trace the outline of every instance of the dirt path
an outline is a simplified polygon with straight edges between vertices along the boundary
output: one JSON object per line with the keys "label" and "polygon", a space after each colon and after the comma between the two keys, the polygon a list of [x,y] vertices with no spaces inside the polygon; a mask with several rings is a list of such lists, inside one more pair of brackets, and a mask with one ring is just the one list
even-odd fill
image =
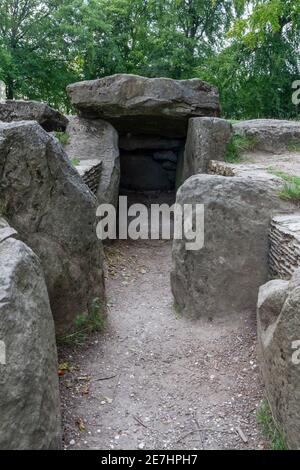
{"label": "dirt path", "polygon": [[[169,281],[171,258],[171,244],[167,242],[141,242],[118,242],[109,249],[110,266],[107,285],[110,308],[109,322],[106,332],[93,336],[90,343],[83,348],[61,352],[61,360],[68,362],[71,368],[61,379],[66,448],[71,449],[232,449],[263,449],[264,443],[257,428],[255,413],[262,396],[255,356],[255,316],[244,313],[239,317],[230,317],[210,323],[202,321],[195,323],[177,316],[173,309]],[[237,431],[240,427],[249,442],[243,442]]]}

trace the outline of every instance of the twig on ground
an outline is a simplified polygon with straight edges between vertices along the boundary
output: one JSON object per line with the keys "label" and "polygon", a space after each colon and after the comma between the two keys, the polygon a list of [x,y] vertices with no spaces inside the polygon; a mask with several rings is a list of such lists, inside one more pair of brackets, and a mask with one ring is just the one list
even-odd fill
{"label": "twig on ground", "polygon": [[201,446],[201,450],[205,450],[204,449],[203,432],[202,431],[199,424],[199,421],[198,421],[196,413],[194,413],[193,418],[194,421],[196,425],[197,429],[199,433],[200,444]]}
{"label": "twig on ground", "polygon": [[240,427],[237,427],[236,430],[237,433],[241,439],[245,444],[248,443],[248,440],[244,433]]}
{"label": "twig on ground", "polygon": [[113,375],[113,376],[104,377],[93,379],[92,382],[103,381],[110,380],[116,377],[117,377],[117,375]]}

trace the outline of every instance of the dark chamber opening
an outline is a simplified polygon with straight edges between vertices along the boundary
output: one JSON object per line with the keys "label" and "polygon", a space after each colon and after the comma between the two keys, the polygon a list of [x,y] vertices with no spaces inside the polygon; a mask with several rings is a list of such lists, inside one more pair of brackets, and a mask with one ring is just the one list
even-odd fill
{"label": "dark chamber opening", "polygon": [[183,159],[185,139],[170,139],[157,136],[140,135],[138,136],[128,134],[120,138],[121,181],[120,186],[121,195],[129,191],[140,192],[158,191],[162,192],[175,191],[181,172],[181,166]]}

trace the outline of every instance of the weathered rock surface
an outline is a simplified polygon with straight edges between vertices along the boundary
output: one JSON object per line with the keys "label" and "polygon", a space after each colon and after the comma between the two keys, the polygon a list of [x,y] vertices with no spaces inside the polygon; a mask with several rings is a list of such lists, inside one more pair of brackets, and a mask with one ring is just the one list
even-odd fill
{"label": "weathered rock surface", "polygon": [[6,345],[6,364],[0,364],[0,450],[24,450],[59,449],[61,445],[60,401],[59,397],[57,367],[57,357],[54,326],[49,300],[43,273],[40,262],[36,255],[22,242],[13,238],[17,233],[8,226],[4,220],[0,219],[0,338]]}
{"label": "weathered rock surface", "polygon": [[98,187],[96,193],[97,198],[99,203],[107,203],[117,205],[119,192],[120,172],[120,164],[118,144],[118,135],[115,129],[108,123],[101,120],[91,120],[78,117],[69,117],[70,122],[67,129],[69,136],[69,142],[65,149],[68,155],[71,160],[78,160],[82,163],[87,160],[98,162],[102,162],[102,164]]}
{"label": "weathered rock surface", "polygon": [[68,119],[63,115],[46,104],[46,103],[34,101],[8,100],[4,102],[0,102],[0,121],[7,122],[28,120],[32,121],[33,120],[38,122],[47,132],[58,131],[64,131],[68,124]]}
{"label": "weathered rock surface", "polygon": [[134,75],[118,74],[112,76],[90,81],[86,81],[70,85],[67,89],[73,105],[82,117],[103,119],[110,122],[121,134],[149,134],[178,138],[186,136],[188,122],[189,118],[197,116],[218,116],[220,112],[219,94],[216,88],[198,79],[180,81],[164,78],[147,78]]}
{"label": "weathered rock surface", "polygon": [[186,240],[175,240],[173,247],[173,268],[171,277],[173,294],[178,305],[186,315],[211,318],[255,308],[259,286],[268,280],[268,258],[269,244],[268,235],[271,218],[274,212],[287,211],[292,210],[290,205],[279,199],[278,195],[281,185],[281,180],[268,174],[263,177],[252,174],[236,177],[228,177],[205,175],[196,175],[187,180],[181,187],[177,195],[177,203],[182,204],[204,204],[205,214],[205,241],[203,249],[196,251],[186,251]]}
{"label": "weathered rock surface", "polygon": [[270,234],[270,251],[269,255],[270,271],[273,276],[289,280],[293,274],[300,266],[300,212],[296,212],[292,214],[275,216],[271,221]]}
{"label": "weathered rock surface", "polygon": [[84,182],[95,195],[97,195],[98,188],[102,173],[102,161],[94,160],[82,160],[77,164],[75,165],[76,169],[82,178]]}
{"label": "weathered rock surface", "polygon": [[205,118],[194,118],[189,121],[189,125],[185,150],[183,177],[186,179],[194,174],[207,173],[210,160],[224,160],[228,144],[232,134],[232,126],[228,121],[216,118]]}
{"label": "weathered rock surface", "polygon": [[102,245],[97,238],[95,227],[96,199],[84,183],[57,141],[34,122],[19,122],[21,123],[0,124],[0,194],[1,210],[6,216],[11,224],[18,232],[21,239],[34,250],[41,260],[45,275],[51,306],[58,333],[72,325],[75,317],[87,311],[95,298],[104,299],[104,286],[102,266]]}
{"label": "weathered rock surface", "polygon": [[288,448],[300,450],[300,375],[299,371],[300,363],[300,340],[299,336],[300,326],[300,271],[297,270],[290,281],[278,280],[271,281],[260,288],[258,300],[258,336],[260,365],[268,399],[274,416],[285,437]]}
{"label": "weathered rock surface", "polygon": [[234,125],[234,133],[246,136],[252,139],[253,145],[253,149],[277,154],[282,153],[290,149],[292,149],[295,144],[299,146],[300,142],[300,122],[279,120],[258,119],[256,120],[243,121]]}
{"label": "weathered rock surface", "polygon": [[167,171],[163,169],[162,165],[152,159],[152,157],[143,155],[130,154],[128,155],[121,155],[121,188],[124,189],[139,191],[152,191],[156,190],[165,191],[172,189],[172,184],[175,184],[170,179]]}

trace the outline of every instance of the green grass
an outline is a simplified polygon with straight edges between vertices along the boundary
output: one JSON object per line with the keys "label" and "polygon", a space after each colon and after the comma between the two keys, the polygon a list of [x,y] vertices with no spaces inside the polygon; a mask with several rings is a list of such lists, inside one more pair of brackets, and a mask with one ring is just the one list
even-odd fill
{"label": "green grass", "polygon": [[175,312],[175,317],[178,319],[182,318],[182,307],[179,306],[179,304],[176,304],[178,303],[174,301],[173,306],[174,314]]}
{"label": "green grass", "polygon": [[244,152],[254,150],[256,143],[256,139],[236,134],[232,136],[232,137],[227,147],[227,151],[225,157],[225,161],[229,163],[237,163],[240,161],[241,157]]}
{"label": "green grass", "polygon": [[291,141],[288,146],[288,150],[291,152],[300,152],[300,142]]}
{"label": "green grass", "polygon": [[70,135],[66,132],[58,132],[59,131],[55,132],[56,139],[58,139],[62,146],[66,146],[69,142],[70,139]]}
{"label": "green grass", "polygon": [[91,333],[96,332],[103,331],[105,327],[106,323],[106,319],[103,305],[98,298],[94,299],[90,313],[77,316],[74,322],[74,328],[72,332],[64,336],[59,338],[58,341],[61,344],[77,345],[81,345],[85,343],[88,337]]}
{"label": "green grass", "polygon": [[71,161],[72,165],[74,166],[78,166],[80,163],[80,159],[78,158],[73,158]]}
{"label": "green grass", "polygon": [[286,200],[288,200],[295,203],[299,203],[300,201],[300,177],[296,176],[293,176],[289,175],[282,171],[269,168],[269,172],[280,178],[284,180],[285,183],[283,188],[279,194],[280,198]]}
{"label": "green grass", "polygon": [[240,120],[230,119],[227,121],[229,122],[233,125],[238,123],[241,122]]}
{"label": "green grass", "polygon": [[276,424],[269,404],[267,400],[264,400],[261,405],[257,412],[256,418],[258,423],[261,427],[262,431],[268,442],[269,446],[271,450],[287,450],[287,448],[283,434],[281,433]]}

